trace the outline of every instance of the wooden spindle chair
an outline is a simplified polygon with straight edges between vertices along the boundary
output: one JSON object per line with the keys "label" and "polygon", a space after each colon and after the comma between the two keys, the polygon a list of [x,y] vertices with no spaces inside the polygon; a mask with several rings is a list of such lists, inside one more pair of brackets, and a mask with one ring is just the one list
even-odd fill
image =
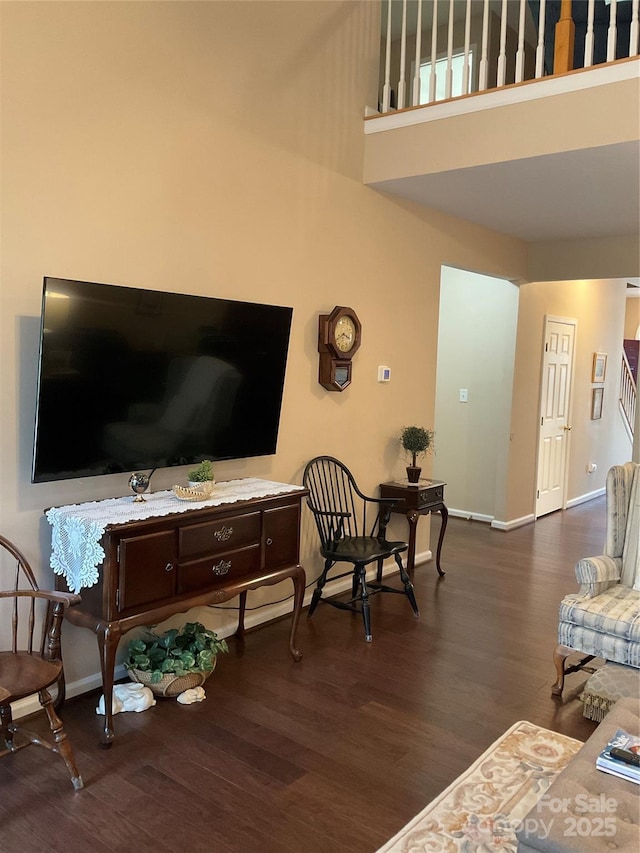
{"label": "wooden spindle chair", "polygon": [[[362,613],[366,641],[372,641],[369,596],[378,592],[406,594],[416,618],[419,613],[412,584],[399,555],[408,549],[408,543],[386,540],[386,529],[395,500],[368,497],[360,491],[353,476],[343,463],[330,456],[319,456],[310,461],[304,469],[303,482],[309,493],[307,503],[313,514],[321,543],[321,553],[325,559],[324,568],[317,582],[308,613],[310,618],[321,600],[328,573],[337,562],[353,563],[351,571],[333,576],[333,580],[353,574],[351,599],[347,602],[331,599],[322,599],[333,607]],[[383,560],[393,556],[398,566],[403,588],[396,588],[381,583]],[[366,579],[366,566],[377,562],[377,576],[375,581]]]}
{"label": "wooden spindle chair", "polygon": [[[0,625],[4,630],[8,629],[10,649],[0,649],[0,757],[33,743],[46,747],[63,758],[75,790],[83,788],[83,781],[78,771],[70,742],[55,708],[49,688],[57,684],[60,691],[65,680],[61,657],[60,638],[63,614],[66,607],[80,601],[80,596],[70,593],[39,590],[32,569],[24,556],[6,537],[0,536],[0,577],[5,575],[5,563],[13,563],[13,587],[8,590],[0,590]],[[13,722],[11,703],[25,698],[36,693],[46,713],[53,738],[53,743]],[[3,645],[6,636],[2,633]]]}

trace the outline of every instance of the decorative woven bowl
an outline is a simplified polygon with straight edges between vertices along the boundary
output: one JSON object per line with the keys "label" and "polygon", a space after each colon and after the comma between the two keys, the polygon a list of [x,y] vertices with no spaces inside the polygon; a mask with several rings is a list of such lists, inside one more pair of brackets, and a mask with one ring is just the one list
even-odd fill
{"label": "decorative woven bowl", "polygon": [[178,676],[172,673],[165,674],[159,682],[151,683],[151,673],[146,672],[135,669],[128,670],[129,676],[131,680],[141,683],[150,688],[154,695],[164,697],[174,697],[188,689],[194,688],[202,685],[215,669],[216,659],[213,660],[213,669],[209,671],[193,672],[183,676]]}
{"label": "decorative woven bowl", "polygon": [[215,480],[209,480],[207,481],[189,481],[188,486],[193,489],[201,491],[208,496],[212,495],[215,489]]}
{"label": "decorative woven bowl", "polygon": [[215,481],[207,481],[205,482],[190,482],[188,487],[177,485],[172,487],[174,493],[180,500],[197,501],[201,501],[209,499],[213,494],[215,487]]}

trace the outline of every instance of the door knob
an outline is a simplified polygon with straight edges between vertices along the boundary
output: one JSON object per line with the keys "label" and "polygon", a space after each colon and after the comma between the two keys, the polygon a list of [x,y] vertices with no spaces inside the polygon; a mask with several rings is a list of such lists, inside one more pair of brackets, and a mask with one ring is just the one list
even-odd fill
{"label": "door knob", "polygon": [[565,425],[563,428],[565,431],[569,431],[573,428],[570,426]]}

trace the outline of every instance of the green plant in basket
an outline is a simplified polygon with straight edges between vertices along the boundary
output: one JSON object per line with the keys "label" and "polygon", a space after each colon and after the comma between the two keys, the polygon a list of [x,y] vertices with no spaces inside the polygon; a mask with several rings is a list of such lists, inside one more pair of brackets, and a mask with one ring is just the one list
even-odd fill
{"label": "green plant in basket", "polygon": [[196,672],[208,673],[214,669],[217,654],[228,651],[227,641],[218,638],[215,632],[205,628],[200,622],[186,623],[181,629],[171,629],[161,636],[149,630],[145,636],[131,641],[128,646],[128,653],[124,666],[129,670],[135,670],[145,673],[150,673],[150,682],[157,685],[167,673],[182,676]]}

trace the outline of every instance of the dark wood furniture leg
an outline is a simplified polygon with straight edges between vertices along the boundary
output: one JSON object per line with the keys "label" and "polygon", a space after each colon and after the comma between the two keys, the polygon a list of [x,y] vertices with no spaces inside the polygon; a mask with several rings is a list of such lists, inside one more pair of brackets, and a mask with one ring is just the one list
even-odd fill
{"label": "dark wood furniture leg", "polygon": [[409,525],[408,553],[407,560],[407,570],[412,577],[413,575],[415,564],[416,536],[417,523],[421,514],[415,510],[410,510],[407,514],[407,518]]}
{"label": "dark wood furniture leg", "polygon": [[441,568],[440,557],[441,559],[441,552],[443,543],[448,520],[448,512],[447,508],[443,503],[437,511],[441,514],[441,525],[436,554],[436,565],[439,576],[441,577],[445,576],[445,572]]}
{"label": "dark wood furniture leg", "polygon": [[43,689],[39,694],[41,704],[45,710],[56,747],[54,749],[63,759],[70,775],[73,786],[76,791],[81,790],[84,786],[83,781],[78,769],[72,749],[62,722],[55,711],[53,699],[51,695],[47,689]]}
{"label": "dark wood furniture leg", "polygon": [[291,575],[294,587],[294,606],[293,610],[289,646],[290,652],[295,662],[299,662],[302,657],[302,653],[296,648],[296,634],[302,608],[304,597],[306,581],[306,575],[304,569],[300,566],[295,566],[291,571]]}
{"label": "dark wood furniture leg", "polygon": [[244,625],[246,607],[247,591],[242,591],[239,596],[239,614],[238,625],[235,636],[241,641],[244,641],[245,630]]}
{"label": "dark wood furniture leg", "polygon": [[564,680],[566,675],[580,670],[587,664],[594,659],[595,655],[587,655],[580,659],[575,665],[565,666],[566,660],[570,655],[575,653],[575,650],[569,648],[563,645],[558,645],[554,652],[554,662],[556,670],[557,679],[552,688],[552,695],[561,697],[564,685]]}
{"label": "dark wood furniture leg", "polygon": [[96,626],[96,631],[100,655],[105,714],[103,730],[101,736],[101,745],[105,748],[110,748],[114,740],[113,717],[112,703],[113,695],[115,660],[121,633],[119,624],[102,624]]}

